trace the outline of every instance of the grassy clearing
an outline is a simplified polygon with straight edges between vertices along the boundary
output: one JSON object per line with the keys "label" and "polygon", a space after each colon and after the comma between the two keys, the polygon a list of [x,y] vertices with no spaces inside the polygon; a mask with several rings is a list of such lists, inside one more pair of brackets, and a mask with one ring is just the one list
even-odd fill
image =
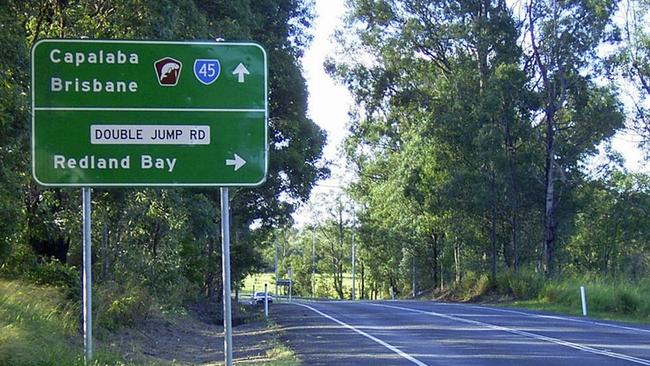
{"label": "grassy clearing", "polygon": [[251,294],[255,291],[263,291],[265,282],[268,286],[268,290],[271,292],[275,292],[275,284],[274,273],[258,273],[260,274],[249,275],[244,279],[242,288],[240,289],[240,293],[245,294]]}
{"label": "grassy clearing", "polygon": [[[274,273],[258,273],[247,276],[244,280],[243,285],[240,290],[240,294],[245,295],[249,295],[256,291],[264,291],[264,283],[268,284],[268,290],[273,294],[275,291],[275,284]],[[315,296],[319,298],[326,298],[337,299],[338,297],[333,287],[332,277],[326,275],[316,274],[315,279]],[[346,297],[350,297],[352,285],[352,276],[348,273],[344,273],[343,278],[343,287]],[[311,297],[311,289],[304,290],[300,294],[300,286],[294,287],[294,295],[298,296]],[[359,277],[357,277],[357,286],[360,286]]]}
{"label": "grassy clearing", "polygon": [[[18,281],[0,280],[0,364],[6,366],[19,365],[23,366],[36,365],[83,365],[83,349],[82,338],[79,334],[79,305],[70,303],[59,289],[51,287],[26,284]],[[100,353],[96,355],[95,365],[119,364],[118,360],[110,355]]]}

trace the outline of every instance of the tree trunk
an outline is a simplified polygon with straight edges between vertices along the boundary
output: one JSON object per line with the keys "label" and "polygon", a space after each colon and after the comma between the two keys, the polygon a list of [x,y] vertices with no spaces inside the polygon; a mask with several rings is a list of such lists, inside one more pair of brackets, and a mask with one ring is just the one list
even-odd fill
{"label": "tree trunk", "polygon": [[361,290],[360,296],[361,294],[360,298],[363,299],[365,298],[365,268],[364,263],[365,262],[361,261],[361,286],[360,290]]}
{"label": "tree trunk", "polygon": [[510,120],[506,120],[505,140],[507,156],[508,156],[509,180],[509,192],[511,208],[510,217],[510,237],[511,261],[508,265],[516,272],[518,271],[519,260],[518,255],[518,240],[517,236],[518,226],[518,221],[517,217],[519,204],[518,199],[517,169],[516,158],[516,147],[514,141],[510,124]]}
{"label": "tree trunk", "polygon": [[208,240],[207,245],[207,261],[205,271],[205,281],[206,297],[211,300],[216,299],[215,280],[215,254],[214,256],[215,248],[215,240]]}
{"label": "tree trunk", "polygon": [[545,205],[544,228],[543,259],[543,269],[547,277],[553,277],[553,267],[556,233],[554,172],[554,131],[552,115],[547,114],[547,130],[546,149],[545,172]]}
{"label": "tree trunk", "polygon": [[430,239],[431,237],[433,263],[432,274],[432,279],[434,286],[438,283],[438,236],[434,233],[432,233]]}
{"label": "tree trunk", "polygon": [[[553,275],[553,264],[555,248],[556,232],[557,225],[556,218],[555,179],[554,175],[555,163],[555,125],[554,123],[557,110],[562,104],[566,87],[562,84],[556,91],[556,86],[550,80],[547,66],[543,61],[537,44],[535,31],[534,22],[530,22],[529,31],[532,51],[534,60],[539,70],[545,92],[544,101],[545,105],[544,114],[546,128],[545,155],[545,165],[544,190],[545,194],[544,235],[542,254],[542,268],[548,278]],[[533,14],[532,2],[528,7],[528,13],[529,19],[534,19]]]}
{"label": "tree trunk", "polygon": [[490,215],[490,230],[491,252],[491,277],[493,281],[496,280],[497,268],[497,249],[496,226],[496,198],[497,194],[496,189],[496,179],[494,170],[493,168],[491,172],[490,183],[490,190],[492,198],[491,202]]}
{"label": "tree trunk", "polygon": [[105,222],[103,226],[102,233],[101,247],[102,263],[102,267],[101,276],[102,280],[107,280],[109,273],[109,254],[108,250],[109,244],[109,230],[108,223]]}

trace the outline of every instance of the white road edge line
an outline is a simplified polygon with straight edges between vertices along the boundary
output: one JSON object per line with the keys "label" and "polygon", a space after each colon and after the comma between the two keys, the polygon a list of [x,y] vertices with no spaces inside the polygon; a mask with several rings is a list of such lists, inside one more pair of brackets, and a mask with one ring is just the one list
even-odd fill
{"label": "white road edge line", "polygon": [[410,355],[400,350],[396,347],[381,340],[369,334],[346,323],[337,319],[314,308],[308,305],[303,304],[295,302],[293,304],[301,306],[309,309],[320,315],[341,325],[375,342],[396,353],[402,357],[406,359],[419,366],[429,366],[424,363]]}
{"label": "white road edge line", "polygon": [[401,310],[439,317],[451,320],[479,326],[494,330],[506,332],[548,342],[567,347],[613,358],[624,360],[643,365],[650,365],[650,360],[643,359],[613,352],[598,349],[575,343],[524,331],[508,328],[478,321],[471,320],[449,315],[438,313],[431,311],[427,311],[409,308],[382,304],[375,304],[369,303],[369,305],[391,308]]}
{"label": "white road edge line", "polygon": [[488,310],[491,310],[499,312],[503,312],[542,318],[547,319],[564,320],[573,322],[589,324],[597,326],[601,326],[633,331],[644,333],[650,333],[650,329],[645,329],[606,323],[588,320],[578,319],[566,317],[551,315],[547,315],[531,313],[507,309],[503,309],[490,307],[476,306],[471,306],[472,308]]}

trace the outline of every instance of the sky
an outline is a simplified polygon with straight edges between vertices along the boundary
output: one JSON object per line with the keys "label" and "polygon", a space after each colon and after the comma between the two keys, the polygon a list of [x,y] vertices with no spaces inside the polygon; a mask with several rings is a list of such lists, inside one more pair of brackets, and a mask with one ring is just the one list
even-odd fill
{"label": "sky", "polygon": [[[327,132],[328,138],[327,145],[324,150],[324,158],[333,163],[329,165],[332,172],[331,178],[318,183],[312,193],[310,202],[315,204],[323,194],[330,194],[340,191],[352,178],[351,174],[346,171],[345,160],[340,150],[341,145],[347,130],[348,112],[352,105],[352,97],[345,87],[334,80],[325,73],[323,65],[328,56],[334,55],[336,46],[333,37],[335,30],[342,28],[342,17],[345,11],[345,0],[315,0],[315,7],[316,18],[311,31],[314,37],[312,43],[303,58],[303,72],[307,81],[309,96],[308,116],[316,123]],[[643,154],[635,147],[640,137],[627,133],[619,133],[612,142],[614,149],[622,153],[626,161],[625,167],[632,171],[650,171],[643,160]],[[302,226],[309,223],[311,217],[309,205],[304,205],[293,215],[297,225]]]}
{"label": "sky", "polygon": [[[331,178],[318,183],[312,192],[310,201],[315,202],[320,195],[337,192],[351,179],[345,168],[345,160],[341,154],[340,147],[345,136],[348,117],[348,112],[352,105],[352,97],[345,87],[334,80],[324,71],[324,63],[328,56],[333,55],[335,51],[335,46],[333,34],[336,29],[341,27],[341,18],[345,11],[344,0],[316,0],[315,4],[316,18],[312,27],[313,41],[303,58],[303,72],[307,82],[309,95],[308,106],[308,117],[327,132],[327,144],[324,150],[324,158],[333,163],[328,166],[332,170]],[[309,221],[311,210],[307,205],[303,205],[294,215],[297,226],[302,226]]]}

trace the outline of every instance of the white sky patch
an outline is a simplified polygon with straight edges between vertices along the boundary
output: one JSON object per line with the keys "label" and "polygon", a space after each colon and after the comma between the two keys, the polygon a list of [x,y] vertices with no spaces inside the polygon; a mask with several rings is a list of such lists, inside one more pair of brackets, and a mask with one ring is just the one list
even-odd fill
{"label": "white sky patch", "polygon": [[[325,193],[338,192],[351,181],[350,175],[346,173],[345,160],[340,151],[341,145],[347,133],[348,112],[352,106],[352,97],[346,88],[331,78],[324,70],[324,63],[328,57],[335,55],[336,45],[333,35],[336,30],[343,27],[342,17],[345,11],[345,0],[315,0],[316,17],[312,30],[314,37],[312,44],[303,57],[302,63],[309,93],[309,103],[308,116],[328,133],[327,145],[324,150],[324,158],[333,163],[328,166],[332,172],[332,178],[319,182],[312,192],[310,202],[316,204],[317,197]],[[298,226],[308,225],[311,217],[309,203],[300,208],[293,216]]]}

